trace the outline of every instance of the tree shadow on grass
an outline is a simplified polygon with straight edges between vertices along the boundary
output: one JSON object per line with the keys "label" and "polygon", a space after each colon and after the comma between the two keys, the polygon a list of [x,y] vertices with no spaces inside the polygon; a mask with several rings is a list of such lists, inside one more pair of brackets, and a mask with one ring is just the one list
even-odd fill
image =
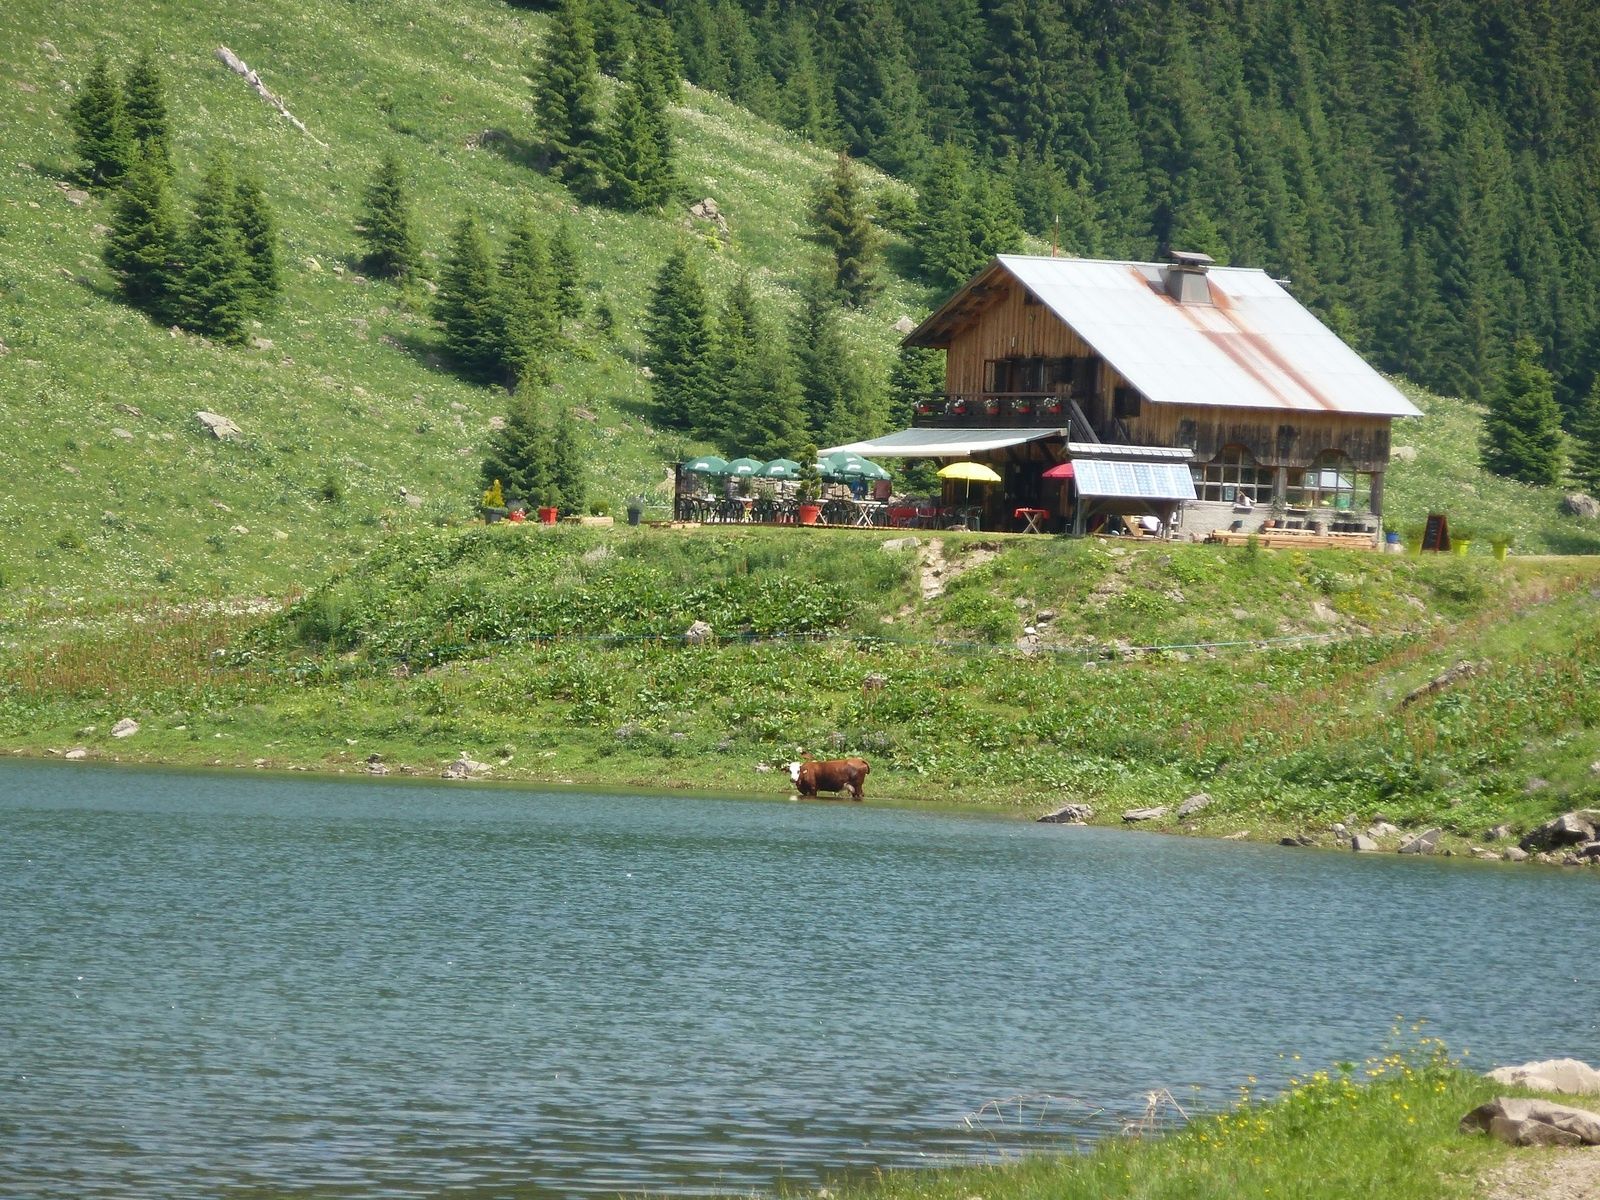
{"label": "tree shadow on grass", "polygon": [[1544,531],[1544,539],[1552,553],[1566,555],[1589,555],[1600,554],[1600,531],[1579,530],[1564,528],[1555,528]]}
{"label": "tree shadow on grass", "polygon": [[546,175],[551,167],[550,157],[542,145],[501,128],[488,128],[470,137],[468,144],[470,148],[488,151],[515,165]]}

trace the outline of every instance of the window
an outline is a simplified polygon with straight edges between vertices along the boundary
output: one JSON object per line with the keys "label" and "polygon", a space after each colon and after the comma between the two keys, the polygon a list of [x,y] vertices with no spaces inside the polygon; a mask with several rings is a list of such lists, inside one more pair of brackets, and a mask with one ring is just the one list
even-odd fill
{"label": "window", "polygon": [[1330,506],[1343,512],[1357,507],[1357,476],[1352,461],[1340,451],[1328,450],[1319,455],[1308,470],[1291,471],[1287,499],[1289,504],[1298,507]]}
{"label": "window", "polygon": [[1260,467],[1247,449],[1241,445],[1231,444],[1223,447],[1210,462],[1192,466],[1197,499],[1232,502],[1242,495],[1247,496],[1254,502],[1269,503],[1272,497],[1272,469]]}
{"label": "window", "polygon": [[1117,387],[1114,393],[1114,416],[1118,418],[1135,418],[1139,416],[1141,397],[1137,390],[1131,387]]}

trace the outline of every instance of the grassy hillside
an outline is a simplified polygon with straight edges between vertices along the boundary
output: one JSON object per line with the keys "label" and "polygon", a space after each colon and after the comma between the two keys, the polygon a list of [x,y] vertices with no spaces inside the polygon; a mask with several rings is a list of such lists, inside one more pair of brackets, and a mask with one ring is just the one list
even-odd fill
{"label": "grassy hillside", "polygon": [[[565,192],[529,166],[528,53],[546,18],[495,0],[308,6],[293,0],[64,6],[23,0],[8,7],[0,80],[6,111],[0,160],[0,402],[8,432],[0,451],[0,569],[13,587],[246,591],[316,578],[358,553],[380,530],[465,515],[489,419],[504,410],[504,393],[463,384],[438,365],[424,293],[363,279],[352,262],[361,191],[381,154],[399,155],[434,263],[454,220],[471,208],[500,236],[521,211],[570,220],[584,256],[592,311],[578,331],[582,353],[559,366],[557,391],[582,411],[597,495],[615,500],[661,480],[661,464],[677,450],[647,427],[638,325],[650,281],[685,223],[683,207],[658,217],[574,207]],[[253,332],[255,345],[234,350],[159,328],[114,300],[98,252],[108,201],[70,202],[70,93],[100,49],[125,65],[143,45],[154,46],[168,79],[181,193],[191,194],[207,154],[227,150],[260,171],[282,225],[287,287],[279,313]],[[686,196],[713,196],[727,215],[732,238],[719,249],[697,230],[716,285],[747,268],[770,299],[794,284],[815,252],[800,236],[807,193],[830,156],[693,88],[675,115]],[[851,334],[880,367],[892,347],[897,316],[927,307],[922,291],[893,278],[875,307],[852,318]],[[223,43],[253,67],[325,146],[295,130],[213,57]],[[217,444],[192,419],[200,408],[226,413],[245,430],[242,442]],[[592,306],[602,301],[613,311],[614,334],[602,334]],[[319,498],[330,475],[345,492],[339,505]],[[426,499],[420,512],[401,503],[400,487]]]}

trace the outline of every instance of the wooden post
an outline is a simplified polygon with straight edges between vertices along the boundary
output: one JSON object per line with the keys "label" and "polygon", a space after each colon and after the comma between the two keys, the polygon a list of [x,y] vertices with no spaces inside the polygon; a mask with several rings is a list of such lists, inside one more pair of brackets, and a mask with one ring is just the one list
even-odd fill
{"label": "wooden post", "polygon": [[1370,497],[1370,507],[1374,516],[1381,518],[1383,510],[1384,478],[1385,471],[1376,471],[1371,474]]}

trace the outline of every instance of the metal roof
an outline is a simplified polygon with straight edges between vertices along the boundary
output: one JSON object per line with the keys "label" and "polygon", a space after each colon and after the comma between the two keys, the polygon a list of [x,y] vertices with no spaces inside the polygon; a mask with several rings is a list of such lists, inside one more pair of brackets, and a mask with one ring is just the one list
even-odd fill
{"label": "metal roof", "polygon": [[1072,458],[1172,460],[1186,462],[1193,458],[1193,451],[1186,447],[1160,447],[1113,443],[1081,442],[1067,442],[1066,448]]}
{"label": "metal roof", "polygon": [[1076,487],[1080,495],[1087,497],[1180,500],[1196,500],[1196,495],[1190,470],[1185,464],[1169,462],[1113,461],[1089,459],[1074,459]]}
{"label": "metal roof", "polygon": [[948,345],[953,328],[994,292],[994,273],[1001,270],[1015,278],[1152,403],[1405,417],[1422,415],[1400,392],[1268,275],[1259,269],[1212,267],[1204,273],[1212,303],[1178,303],[1166,293],[1164,264],[1002,255],[905,339],[910,345]]}
{"label": "metal roof", "polygon": [[820,451],[825,456],[843,451],[870,457],[936,458],[961,458],[976,453],[995,450],[1036,440],[1065,437],[1068,431],[1065,427],[1021,428],[951,428],[924,427],[907,429],[877,438],[854,442]]}

